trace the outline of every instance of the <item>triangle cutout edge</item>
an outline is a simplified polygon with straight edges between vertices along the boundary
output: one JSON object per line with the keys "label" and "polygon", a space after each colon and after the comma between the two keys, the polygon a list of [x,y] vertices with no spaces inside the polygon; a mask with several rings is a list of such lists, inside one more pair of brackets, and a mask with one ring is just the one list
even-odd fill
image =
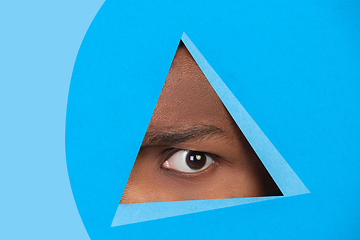
{"label": "triangle cutout edge", "polygon": [[223,103],[251,146],[258,156],[260,160],[283,194],[283,196],[255,197],[249,198],[216,199],[167,202],[152,202],[129,204],[119,204],[118,208],[112,223],[112,227],[139,222],[152,220],[169,217],[222,208],[274,199],[308,193],[309,191],[271,143],[265,135],[216,73],[195,46],[190,40],[184,32],[180,40],[185,44],[187,49]]}

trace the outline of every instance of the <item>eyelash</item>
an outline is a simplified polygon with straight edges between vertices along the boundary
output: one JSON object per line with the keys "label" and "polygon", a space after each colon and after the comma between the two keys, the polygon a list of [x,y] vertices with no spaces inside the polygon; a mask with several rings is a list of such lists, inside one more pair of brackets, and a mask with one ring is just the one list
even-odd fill
{"label": "eyelash", "polygon": [[[178,174],[185,176],[194,176],[207,170],[219,161],[220,157],[216,155],[211,153],[192,150],[180,149],[174,148],[170,148],[163,151],[164,158],[161,162],[160,168],[167,171],[171,171]],[[182,155],[178,156],[180,158],[180,162],[174,159],[170,162],[172,166],[169,165],[169,160],[177,154],[181,154],[180,151],[184,151]],[[197,163],[203,160],[203,156],[205,162]],[[189,153],[193,153],[190,156]],[[188,158],[189,155],[189,160]]]}

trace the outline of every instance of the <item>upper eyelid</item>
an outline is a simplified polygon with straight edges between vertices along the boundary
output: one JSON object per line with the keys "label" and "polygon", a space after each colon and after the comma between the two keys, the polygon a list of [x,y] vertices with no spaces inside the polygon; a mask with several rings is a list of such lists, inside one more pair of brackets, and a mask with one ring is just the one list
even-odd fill
{"label": "upper eyelid", "polygon": [[[210,157],[215,161],[226,160],[215,154],[204,151],[201,151],[189,149],[171,148],[164,150],[163,153],[167,155],[166,156],[161,162],[162,163],[169,159],[172,156],[176,153],[180,151],[195,151],[204,153]],[[169,152],[166,154],[166,153],[168,150]]]}
{"label": "upper eyelid", "polygon": [[169,148],[167,149],[166,149],[163,151],[162,152],[163,155],[165,155],[163,160],[161,161],[162,163],[167,160],[172,156],[179,151],[184,150],[185,149]]}

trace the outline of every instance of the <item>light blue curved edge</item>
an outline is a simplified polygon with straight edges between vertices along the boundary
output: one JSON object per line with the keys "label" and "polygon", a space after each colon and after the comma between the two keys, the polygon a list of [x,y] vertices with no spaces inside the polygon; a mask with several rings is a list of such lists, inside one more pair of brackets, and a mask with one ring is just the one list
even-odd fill
{"label": "light blue curved edge", "polygon": [[240,205],[291,196],[310,193],[306,187],[280,154],[250,116],[203,56],[184,32],[181,39],[216,92],[244,135],[283,194],[282,196],[246,198],[201,200],[166,202],[145,203],[125,204],[119,204],[118,208],[112,223],[112,227],[134,223],[187,214]]}
{"label": "light blue curved edge", "polygon": [[184,201],[164,202],[147,203],[125,204],[119,204],[115,217],[112,224],[112,227],[134,223],[147,221],[170,217],[205,211],[234,206],[251,203],[274,199],[282,197],[283,196],[276,196],[272,197],[267,197],[245,198],[223,199],[199,200]]}

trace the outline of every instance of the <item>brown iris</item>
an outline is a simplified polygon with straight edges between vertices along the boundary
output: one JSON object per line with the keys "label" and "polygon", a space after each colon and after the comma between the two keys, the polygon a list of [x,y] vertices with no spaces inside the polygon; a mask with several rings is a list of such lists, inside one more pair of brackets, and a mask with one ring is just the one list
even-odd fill
{"label": "brown iris", "polygon": [[198,170],[204,167],[206,163],[206,154],[203,152],[193,151],[189,151],[186,156],[186,162],[189,167],[194,170]]}

